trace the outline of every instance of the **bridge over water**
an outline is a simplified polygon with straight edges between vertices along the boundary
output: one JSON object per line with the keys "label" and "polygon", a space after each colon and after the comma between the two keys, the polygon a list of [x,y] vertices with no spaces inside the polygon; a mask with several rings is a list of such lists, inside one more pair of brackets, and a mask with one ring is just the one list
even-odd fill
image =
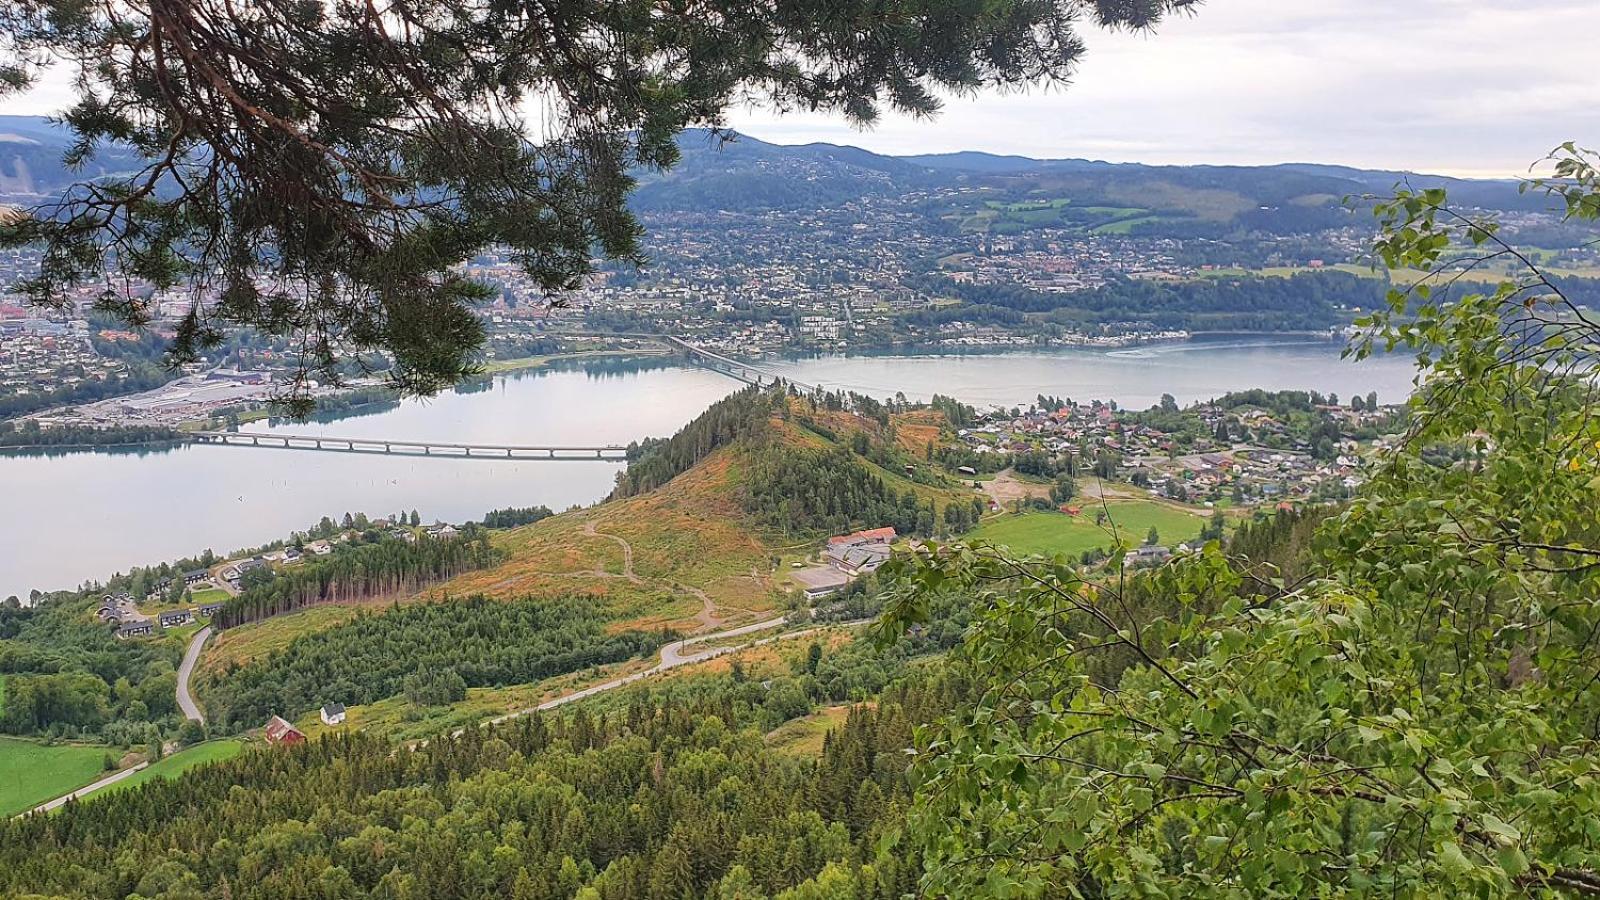
{"label": "bridge over water", "polygon": [[[274,432],[228,431],[196,431],[185,436],[190,442],[213,444],[331,452],[362,453],[427,457],[538,460],[595,460],[627,462],[627,446],[613,444],[553,446],[536,445],[476,444],[395,439],[300,435]],[[626,333],[609,336],[656,339],[685,352],[693,363],[750,384],[770,385],[781,381],[807,392],[818,390],[818,386],[789,379],[761,367],[698,347],[670,335]]]}
{"label": "bridge over water", "polygon": [[192,442],[201,443],[303,450],[439,457],[540,460],[600,460],[625,462],[628,448],[622,445],[560,446],[474,444],[377,438],[358,438],[300,435],[270,432],[226,431],[197,431],[186,435]]}
{"label": "bridge over water", "polygon": [[768,370],[758,365],[744,362],[695,346],[673,336],[662,336],[662,341],[687,352],[691,359],[702,366],[751,384],[759,385],[776,383],[781,380],[805,392],[817,391],[820,386],[798,381]]}

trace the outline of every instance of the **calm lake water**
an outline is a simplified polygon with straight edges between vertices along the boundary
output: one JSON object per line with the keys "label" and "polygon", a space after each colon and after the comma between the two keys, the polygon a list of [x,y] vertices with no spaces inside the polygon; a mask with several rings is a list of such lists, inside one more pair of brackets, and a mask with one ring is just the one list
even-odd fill
{"label": "calm lake water", "polygon": [[[542,504],[558,509],[595,502],[609,492],[620,464],[605,462],[545,462],[403,457],[240,447],[188,446],[147,454],[0,455],[0,596],[67,588],[140,565],[197,554],[208,546],[220,554],[264,543],[347,511],[379,516],[416,508],[426,520],[465,521],[493,508]],[[940,392],[980,406],[1025,404],[1041,393],[1078,399],[1113,399],[1125,407],[1147,407],[1169,392],[1183,404],[1248,387],[1334,391],[1342,397],[1374,390],[1387,402],[1409,395],[1412,372],[1409,358],[1373,359],[1358,365],[1339,361],[1337,343],[1257,338],[1182,343],[1108,351],[1080,350],[950,356],[834,356],[765,363],[799,380],[888,398],[898,390],[917,400]],[[501,378],[489,386],[329,423],[270,426],[286,433],[469,443],[610,444],[670,434],[741,384],[705,369],[668,367],[618,373],[542,371]]]}

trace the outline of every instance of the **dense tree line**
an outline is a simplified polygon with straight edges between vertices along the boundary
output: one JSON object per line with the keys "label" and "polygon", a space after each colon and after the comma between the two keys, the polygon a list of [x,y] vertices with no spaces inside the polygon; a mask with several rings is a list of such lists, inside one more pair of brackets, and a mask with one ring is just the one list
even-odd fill
{"label": "dense tree line", "polygon": [[9,603],[0,604],[0,680],[4,681],[0,704],[0,730],[15,734],[45,733],[69,737],[98,734],[120,744],[129,727],[140,728],[156,723],[173,724],[175,671],[182,649],[174,642],[162,640],[120,641],[113,636],[113,626],[96,621],[91,613],[99,594],[64,594],[42,598],[32,606]]}
{"label": "dense tree line", "polygon": [[378,533],[369,533],[370,542],[342,548],[331,556],[312,559],[297,566],[284,569],[254,585],[247,585],[240,595],[226,602],[213,621],[222,629],[320,603],[359,600],[413,591],[463,572],[491,565],[500,559],[500,553],[491,546],[485,531],[469,524],[456,538],[434,538],[419,534],[413,542]]}
{"label": "dense tree line", "polygon": [[437,705],[461,699],[465,689],[532,682],[654,651],[668,636],[634,631],[607,633],[606,620],[592,601],[581,598],[503,602],[477,598],[398,606],[378,614],[362,614],[349,623],[301,637],[265,659],[226,672],[202,687],[212,717],[231,727],[257,726],[273,713],[292,718],[328,702],[363,704],[404,693],[419,705]]}
{"label": "dense tree line", "polygon": [[181,437],[177,430],[161,426],[127,425],[104,427],[77,425],[59,425],[42,428],[36,420],[18,422],[0,421],[0,447],[111,446],[133,444],[145,444],[176,441]]}
{"label": "dense tree line", "polygon": [[1229,554],[1260,568],[1263,573],[1282,578],[1286,584],[1296,584],[1315,570],[1316,558],[1313,552],[1313,539],[1319,526],[1330,516],[1336,514],[1340,507],[1328,504],[1283,509],[1239,525],[1226,543]]}
{"label": "dense tree line", "polygon": [[1081,326],[1124,321],[1145,321],[1157,327],[1197,330],[1241,329],[1250,330],[1321,329],[1348,321],[1344,309],[1373,308],[1382,304],[1388,285],[1383,281],[1336,271],[1298,274],[1287,277],[1251,277],[1231,279],[1205,279],[1172,284],[1122,278],[1091,290],[1068,293],[1047,293],[1016,285],[987,285],[959,283],[937,276],[925,276],[921,288],[937,294],[957,297],[972,304],[986,304],[1032,313],[1050,313],[1050,320],[1064,325]]}
{"label": "dense tree line", "polygon": [[664,484],[738,437],[754,433],[763,427],[777,407],[779,396],[752,385],[714,404],[669,439],[652,439],[630,446],[628,455],[630,462],[626,470],[618,475],[613,497],[626,497],[646,492]]}
{"label": "dense tree line", "polygon": [[539,505],[530,507],[511,507],[492,510],[484,516],[483,525],[489,528],[510,528],[534,523],[555,514],[547,506]]}
{"label": "dense tree line", "polygon": [[[967,682],[935,670],[906,669],[911,655],[938,647],[916,637],[917,648],[856,646],[804,654],[788,674],[756,682],[742,674],[691,675],[610,695],[567,712],[532,716],[406,750],[362,733],[340,734],[289,750],[259,749],[234,760],[41,816],[0,823],[0,893],[68,894],[90,898],[228,896],[241,900],[289,897],[444,897],[531,900],[673,900],[699,896],[766,900],[890,900],[914,892],[922,868],[917,852],[879,852],[911,803],[906,769],[915,729],[968,697]],[[854,706],[814,759],[774,750],[763,737],[771,729],[822,704],[874,698],[876,703]]]}
{"label": "dense tree line", "polygon": [[840,533],[863,527],[893,526],[901,535],[933,535],[943,521],[950,530],[962,531],[975,524],[979,508],[972,504],[950,503],[942,511],[931,498],[920,498],[913,490],[898,491],[857,460],[847,448],[835,447],[821,450],[774,446],[762,448],[750,455],[743,497],[745,509],[761,524],[787,534]]}

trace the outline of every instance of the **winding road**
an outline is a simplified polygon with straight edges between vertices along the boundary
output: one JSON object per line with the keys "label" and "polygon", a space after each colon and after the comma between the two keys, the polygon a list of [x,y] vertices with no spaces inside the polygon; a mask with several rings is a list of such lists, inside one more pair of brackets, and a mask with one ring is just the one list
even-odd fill
{"label": "winding road", "polygon": [[195,634],[188,645],[177,673],[176,697],[178,705],[186,718],[201,724],[205,724],[205,717],[192,695],[190,689],[190,680],[204,645],[213,632],[212,626],[207,625]]}

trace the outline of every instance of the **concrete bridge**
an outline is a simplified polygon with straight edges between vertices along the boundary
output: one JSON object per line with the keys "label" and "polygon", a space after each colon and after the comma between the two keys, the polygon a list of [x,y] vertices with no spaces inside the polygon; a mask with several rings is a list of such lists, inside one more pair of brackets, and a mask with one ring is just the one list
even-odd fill
{"label": "concrete bridge", "polygon": [[[184,435],[189,442],[198,443],[334,452],[440,457],[535,460],[599,460],[617,462],[627,462],[627,447],[615,444],[564,446],[476,444],[392,439],[300,435],[272,432],[230,431],[198,431]],[[606,335],[657,340],[685,352],[691,362],[749,384],[770,385],[781,380],[804,392],[819,390],[818,386],[790,379],[760,367],[701,348],[669,335],[624,333]],[[576,336],[580,333],[560,333]]]}
{"label": "concrete bridge", "polygon": [[756,385],[771,384],[781,380],[805,392],[819,390],[818,386],[795,380],[767,370],[759,366],[728,357],[693,345],[673,336],[663,336],[662,340],[688,353],[691,359],[698,364],[747,383]]}
{"label": "concrete bridge", "polygon": [[807,393],[820,389],[818,385],[801,382],[766,369],[759,365],[728,357],[694,345],[672,335],[642,332],[550,331],[547,336],[561,337],[625,338],[655,341],[684,352],[690,361],[699,366],[713,370],[749,384],[768,385],[781,380]]}
{"label": "concrete bridge", "polygon": [[185,436],[192,442],[236,446],[271,447],[283,449],[440,457],[535,460],[598,460],[626,462],[628,447],[619,445],[564,446],[502,445],[397,440],[393,439],[296,435],[271,432],[227,431],[196,431]]}

